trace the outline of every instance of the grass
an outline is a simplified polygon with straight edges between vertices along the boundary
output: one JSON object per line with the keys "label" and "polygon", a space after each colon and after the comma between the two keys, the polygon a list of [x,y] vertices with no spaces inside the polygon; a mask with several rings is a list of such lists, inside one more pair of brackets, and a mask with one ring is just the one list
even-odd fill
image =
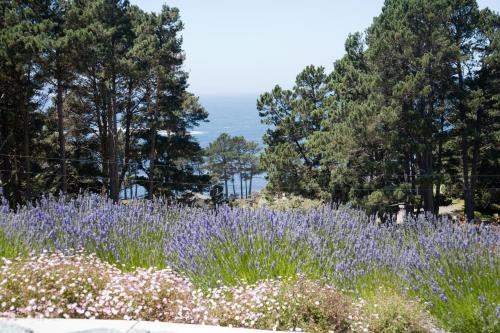
{"label": "grass", "polygon": [[7,237],[4,231],[0,229],[0,258],[10,258],[12,259],[17,257],[26,258],[30,252],[30,248],[20,237],[12,238]]}

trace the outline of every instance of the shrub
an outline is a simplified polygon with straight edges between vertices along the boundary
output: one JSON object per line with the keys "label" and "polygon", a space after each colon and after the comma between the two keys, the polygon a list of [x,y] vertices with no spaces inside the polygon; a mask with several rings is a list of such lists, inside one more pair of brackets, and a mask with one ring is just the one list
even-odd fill
{"label": "shrub", "polygon": [[296,210],[307,211],[322,208],[326,203],[320,200],[311,199],[295,195],[283,195],[275,197],[269,194],[261,195],[259,194],[255,200],[255,205],[258,207],[264,207],[272,209],[281,210]]}
{"label": "shrub", "polygon": [[301,277],[286,279],[264,280],[254,284],[242,283],[238,286],[222,286],[205,290],[196,289],[187,278],[168,269],[138,269],[132,272],[122,272],[114,266],[101,261],[94,255],[85,255],[79,252],[73,255],[58,253],[33,256],[27,259],[5,260],[0,270],[0,314],[7,317],[74,318],[126,319],[176,322],[270,329],[305,329],[310,332],[348,332],[350,324],[349,317],[351,307],[347,298],[327,284],[316,283]]}
{"label": "shrub", "polygon": [[284,286],[285,302],[292,305],[282,314],[280,328],[285,329],[289,327],[301,328],[308,332],[347,332],[350,327],[350,317],[352,313],[351,304],[346,297],[330,286],[311,282],[310,280],[300,279],[295,283]]}
{"label": "shrub", "polygon": [[109,282],[113,274],[118,274],[119,270],[111,265],[103,262],[94,255],[84,256],[80,253],[73,256],[66,256],[61,253],[48,254],[44,253],[39,256],[33,256],[25,261],[17,260],[11,261],[4,258],[0,271],[0,312],[7,316],[17,315],[31,317],[88,318],[94,316],[96,303],[95,298],[98,294]]}
{"label": "shrub", "polygon": [[393,292],[383,290],[379,290],[369,301],[363,309],[363,316],[365,321],[371,332],[376,333],[430,333],[435,332],[433,324],[430,319],[430,315],[424,310],[422,306],[414,301],[408,300]]}

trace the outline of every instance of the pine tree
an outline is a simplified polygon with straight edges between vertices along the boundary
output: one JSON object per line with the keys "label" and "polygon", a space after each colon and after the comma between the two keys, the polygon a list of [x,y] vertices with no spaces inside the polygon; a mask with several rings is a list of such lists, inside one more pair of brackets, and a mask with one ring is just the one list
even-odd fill
{"label": "pine tree", "polygon": [[[106,193],[117,202],[124,183],[130,188],[130,182],[149,188],[149,194],[170,194],[188,189],[200,191],[207,187],[208,179],[199,169],[203,158],[200,146],[189,133],[190,129],[206,119],[207,114],[196,97],[187,91],[187,75],[181,68],[184,58],[180,33],[182,26],[177,9],[166,7],[158,14],[149,14],[123,0],[66,1],[62,0],[4,1],[0,4],[1,13],[0,28],[0,84],[2,88],[0,111],[0,142],[1,180],[4,192],[13,204],[50,192],[78,193],[81,189]],[[154,184],[161,184],[156,191]]]}
{"label": "pine tree", "polygon": [[264,137],[264,143],[268,145],[263,154],[261,162],[266,170],[269,183],[268,188],[271,192],[288,192],[308,196],[316,196],[319,191],[318,175],[320,162],[320,155],[316,154],[308,146],[308,141],[313,133],[322,129],[322,122],[324,118],[323,107],[331,91],[327,84],[327,77],[323,67],[308,66],[305,70],[298,75],[293,90],[284,90],[277,85],[271,92],[262,94],[257,103],[257,108],[263,123],[272,126]]}
{"label": "pine tree", "polygon": [[233,165],[235,159],[235,155],[233,141],[229,134],[223,132],[215,141],[210,143],[205,153],[208,157],[207,164],[207,168],[212,176],[217,181],[219,180],[224,182],[224,189],[225,197],[227,200],[229,196],[228,181],[232,179],[234,170]]}
{"label": "pine tree", "polygon": [[0,5],[0,84],[2,89],[0,109],[1,129],[0,136],[2,181],[2,185],[8,198],[14,203],[32,200],[33,194],[33,173],[39,170],[39,166],[32,156],[34,142],[42,129],[41,116],[37,111],[39,101],[34,97],[41,94],[45,77],[42,67],[42,53],[48,43],[47,32],[50,22],[47,15],[50,2],[41,0],[31,1],[2,1]]}

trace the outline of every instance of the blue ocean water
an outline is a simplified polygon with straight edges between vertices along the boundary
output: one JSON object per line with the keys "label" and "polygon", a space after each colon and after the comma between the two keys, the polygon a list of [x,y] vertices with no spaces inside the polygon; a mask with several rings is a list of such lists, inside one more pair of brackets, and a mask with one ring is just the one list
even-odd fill
{"label": "blue ocean water", "polygon": [[[233,136],[244,136],[247,140],[256,141],[263,149],[262,138],[267,129],[267,125],[261,124],[256,105],[258,95],[251,95],[235,96],[200,96],[200,101],[209,114],[209,122],[203,123],[192,131],[193,136],[198,140],[202,147],[206,147],[220,135],[225,132]],[[264,175],[259,175],[254,178],[252,187],[252,191],[259,191],[267,185]],[[238,179],[236,185],[240,184]],[[237,185],[237,192],[240,190]]]}

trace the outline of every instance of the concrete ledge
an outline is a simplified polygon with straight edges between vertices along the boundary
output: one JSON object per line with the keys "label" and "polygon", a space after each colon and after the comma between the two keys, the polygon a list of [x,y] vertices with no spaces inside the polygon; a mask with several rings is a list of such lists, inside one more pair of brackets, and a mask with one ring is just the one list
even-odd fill
{"label": "concrete ledge", "polygon": [[20,326],[10,323],[0,322],[0,332],[3,333],[33,333],[33,331],[31,329]]}
{"label": "concrete ledge", "polygon": [[[266,333],[271,331],[236,328],[202,325],[197,325],[170,323],[111,320],[63,319],[0,319],[0,328],[5,327],[18,329],[16,330],[5,331],[11,333],[26,333],[30,332],[37,333],[220,333]],[[0,332],[5,332],[1,328]]]}

